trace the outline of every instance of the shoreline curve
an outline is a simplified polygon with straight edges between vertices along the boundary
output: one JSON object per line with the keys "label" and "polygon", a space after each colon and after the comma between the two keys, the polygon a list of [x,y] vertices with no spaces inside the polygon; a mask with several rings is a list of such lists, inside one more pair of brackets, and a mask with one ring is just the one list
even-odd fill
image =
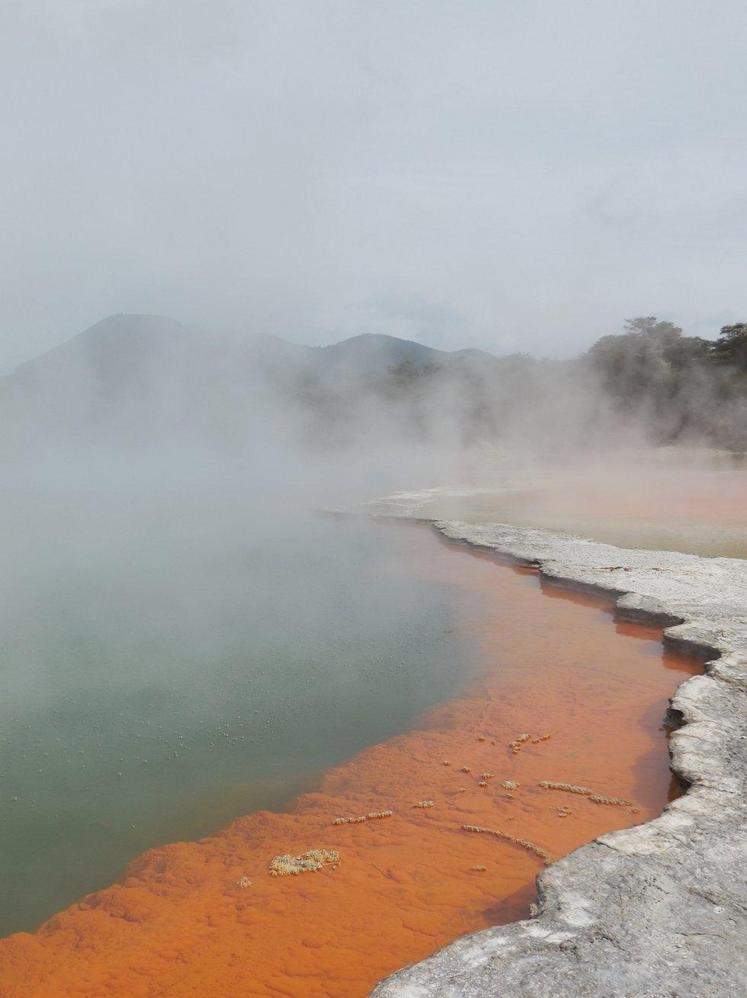
{"label": "shoreline curve", "polygon": [[[627,996],[639,998],[699,998],[739,993],[747,978],[747,802],[747,561],[620,547],[534,528],[428,520],[445,538],[493,553],[510,562],[537,569],[542,584],[601,595],[612,601],[616,618],[661,626],[665,645],[703,661],[705,672],[684,681],[672,697],[670,713],[679,726],[669,739],[671,769],[687,786],[687,791],[647,823],[600,836],[544,870],[537,878],[538,902],[533,918],[472,933],[382,981],[372,992],[373,998],[453,998],[568,996]],[[386,508],[373,514],[407,518],[411,510],[397,511],[396,501],[386,500]]]}

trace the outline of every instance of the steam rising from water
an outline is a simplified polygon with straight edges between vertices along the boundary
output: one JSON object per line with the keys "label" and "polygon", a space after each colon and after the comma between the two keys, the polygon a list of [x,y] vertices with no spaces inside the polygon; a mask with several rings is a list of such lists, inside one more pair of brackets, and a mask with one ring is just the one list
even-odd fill
{"label": "steam rising from water", "polygon": [[[389,343],[342,360],[261,340],[247,347],[150,320],[133,328],[118,321],[21,370],[0,392],[6,428],[2,443],[0,554],[2,665],[0,798],[6,890],[0,920],[6,929],[28,926],[86,890],[106,884],[139,849],[171,838],[204,834],[235,814],[282,801],[316,770],[406,726],[416,711],[448,694],[460,678],[453,663],[469,666],[469,648],[451,634],[449,600],[438,587],[417,585],[392,570],[392,539],[377,530],[311,516],[317,507],[346,505],[378,494],[444,483],[484,489],[481,516],[496,519],[503,514],[488,497],[512,488],[524,513],[532,508],[525,495],[549,474],[564,484],[542,512],[576,503],[592,479],[644,489],[640,458],[616,463],[597,458],[601,450],[639,440],[637,425],[621,426],[600,393],[573,391],[575,375],[514,360],[492,381],[478,373],[494,362],[470,355],[422,376],[388,362]],[[496,430],[494,437],[473,432],[480,421]],[[458,506],[423,515],[465,515]]]}
{"label": "steam rising from water", "polygon": [[275,510],[227,489],[222,481],[217,494],[170,491],[124,498],[114,489],[47,505],[47,496],[16,510],[3,539],[3,695],[0,710],[0,827],[3,891],[0,931],[28,928],[85,892],[106,885],[141,849],[177,838],[194,838],[254,808],[281,805],[321,769],[405,728],[417,712],[451,693],[469,671],[470,650],[455,629],[447,589],[408,578],[395,548],[401,542],[389,528]]}

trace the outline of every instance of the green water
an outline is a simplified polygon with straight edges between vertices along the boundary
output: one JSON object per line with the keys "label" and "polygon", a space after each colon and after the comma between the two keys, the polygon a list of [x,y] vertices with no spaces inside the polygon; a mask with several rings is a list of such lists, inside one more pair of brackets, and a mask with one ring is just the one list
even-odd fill
{"label": "green water", "polygon": [[406,572],[397,529],[364,521],[297,520],[277,527],[271,519],[242,533],[240,523],[186,514],[95,521],[69,506],[53,521],[39,516],[40,531],[6,530],[3,551],[15,567],[3,577],[0,725],[0,931],[27,930],[83,894],[115,879],[128,861],[149,845],[209,834],[234,817],[260,807],[277,807],[312,782],[320,770],[406,727],[420,711],[452,693],[470,667],[469,639],[459,632],[448,588]]}

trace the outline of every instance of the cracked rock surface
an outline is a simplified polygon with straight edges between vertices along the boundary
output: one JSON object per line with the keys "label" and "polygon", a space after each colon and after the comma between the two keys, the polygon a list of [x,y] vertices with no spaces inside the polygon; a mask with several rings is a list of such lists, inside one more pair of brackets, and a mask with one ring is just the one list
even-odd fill
{"label": "cracked rock surface", "polygon": [[639,826],[604,835],[547,868],[538,878],[538,911],[534,918],[466,936],[377,985],[374,998],[582,996],[640,998],[700,998],[747,995],[747,637],[747,561],[725,558],[711,559],[672,552],[625,549],[537,529],[443,521],[434,525],[446,538],[495,551],[513,561],[537,567],[544,582],[610,595],[615,600],[618,617],[663,625],[666,644],[704,659],[705,674],[685,680],[672,699],[673,716],[682,724],[670,738],[672,770],[691,786],[659,818]]}

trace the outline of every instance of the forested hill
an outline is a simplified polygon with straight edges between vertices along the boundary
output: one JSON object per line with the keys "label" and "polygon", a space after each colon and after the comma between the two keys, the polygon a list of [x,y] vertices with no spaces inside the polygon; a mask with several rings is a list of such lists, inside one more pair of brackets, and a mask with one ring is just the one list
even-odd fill
{"label": "forested hill", "polygon": [[359,335],[327,347],[307,347],[268,336],[230,336],[156,316],[118,315],[104,320],[51,351],[27,363],[0,383],[3,441],[24,447],[29,441],[82,437],[136,444],[180,437],[239,445],[274,428],[310,447],[321,449],[390,441],[447,442],[458,447],[486,441],[554,449],[603,447],[630,434],[657,444],[696,443],[733,449],[747,449],[747,323],[725,326],[715,342],[688,336],[672,324],[649,316],[628,321],[620,334],[603,336],[583,356],[566,361],[538,359],[522,354],[499,357],[477,350],[448,352],[386,335]]}

